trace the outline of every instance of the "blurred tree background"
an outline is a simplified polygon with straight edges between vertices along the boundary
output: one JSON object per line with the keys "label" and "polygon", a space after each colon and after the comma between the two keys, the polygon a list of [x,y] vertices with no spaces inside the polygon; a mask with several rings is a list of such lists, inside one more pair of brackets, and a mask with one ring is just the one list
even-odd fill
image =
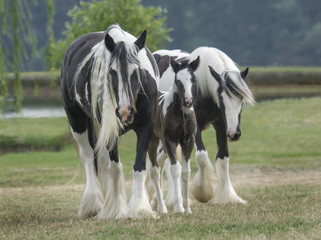
{"label": "blurred tree background", "polygon": [[143,3],[154,5],[159,5],[167,9],[167,22],[168,26],[174,29],[171,34],[174,41],[165,47],[176,48],[180,48],[190,51],[201,45],[212,46],[219,48],[226,52],[239,63],[243,65],[270,66],[282,65],[321,66],[321,49],[320,45],[321,33],[321,2],[317,0],[271,0],[267,1],[261,0],[204,0],[200,1],[188,0],[147,0]]}
{"label": "blurred tree background", "polygon": [[[148,22],[157,25],[152,21],[153,16],[160,21],[162,28],[152,27],[145,25],[149,29],[148,44],[153,51],[157,48],[167,48],[171,49],[178,48],[190,51],[201,45],[217,47],[228,53],[235,61],[242,65],[271,66],[287,66],[291,65],[312,66],[321,66],[321,50],[320,46],[321,32],[321,5],[319,0],[272,0],[268,1],[258,0],[204,0],[200,1],[190,0],[113,0],[95,1],[95,5],[89,0],[70,0],[66,1],[58,0],[52,0],[54,8],[53,23],[53,37],[54,43],[52,53],[56,68],[58,68],[65,48],[73,39],[85,32],[101,30],[105,30],[109,24],[117,22],[127,31],[134,29],[133,34],[138,35],[143,30],[140,26]],[[44,60],[50,51],[47,24],[48,20],[47,1],[38,1],[38,5],[30,5],[29,9],[32,16],[31,30],[37,39],[37,43],[34,54],[23,57],[20,71],[44,71],[49,70],[51,66]],[[35,0],[24,0],[23,2],[29,3]],[[151,10],[145,10],[151,6],[155,8]],[[171,28],[170,39],[167,34]],[[1,39],[1,41],[8,41],[8,39]],[[1,4],[7,1],[1,0]],[[158,32],[157,28],[164,32]]]}
{"label": "blurred tree background", "polygon": [[[0,108],[4,108],[11,95],[14,108],[20,111],[23,93],[20,77],[20,71],[44,71],[60,69],[61,64],[65,50],[72,41],[83,34],[90,32],[106,30],[108,26],[115,23],[119,23],[124,29],[136,36],[140,34],[146,29],[148,33],[147,43],[151,50],[155,50],[161,47],[165,41],[170,41],[169,33],[170,29],[166,28],[164,24],[166,20],[161,8],[152,6],[147,7],[142,5],[140,0],[97,0],[87,1],[71,0],[67,1],[57,0],[48,0],[44,1],[32,0],[0,0],[0,25],[1,29],[0,36]],[[13,83],[13,87],[8,87],[7,72],[13,72],[15,76]],[[8,94],[8,89],[13,90],[12,94]]]}

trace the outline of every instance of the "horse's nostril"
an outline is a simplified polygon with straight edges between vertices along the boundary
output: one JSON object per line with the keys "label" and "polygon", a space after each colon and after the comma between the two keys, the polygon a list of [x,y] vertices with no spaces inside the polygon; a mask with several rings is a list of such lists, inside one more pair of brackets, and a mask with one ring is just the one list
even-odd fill
{"label": "horse's nostril", "polygon": [[191,98],[185,98],[184,101],[184,105],[188,107],[190,107],[193,103],[193,99]]}
{"label": "horse's nostril", "polygon": [[227,136],[227,137],[229,140],[230,141],[235,141],[239,140],[239,139],[241,135],[241,131],[234,132],[230,131],[228,131]]}
{"label": "horse's nostril", "polygon": [[120,118],[121,118],[119,111],[119,107],[117,108],[116,108],[115,112],[117,117]]}
{"label": "horse's nostril", "polygon": [[130,114],[132,114],[134,111],[134,109],[130,106],[127,108]]}
{"label": "horse's nostril", "polygon": [[130,122],[133,115],[134,111],[132,107],[122,106],[121,106],[116,109],[116,116],[122,121],[120,122],[127,123],[129,120]]}

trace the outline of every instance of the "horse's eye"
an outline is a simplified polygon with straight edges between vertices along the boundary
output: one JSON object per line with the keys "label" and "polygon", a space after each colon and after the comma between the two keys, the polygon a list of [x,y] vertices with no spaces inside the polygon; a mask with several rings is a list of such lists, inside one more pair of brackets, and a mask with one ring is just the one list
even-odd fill
{"label": "horse's eye", "polygon": [[178,86],[180,86],[182,84],[180,80],[175,80],[175,84]]}
{"label": "horse's eye", "polygon": [[113,76],[117,76],[117,72],[115,70],[111,69],[109,72],[110,75]]}

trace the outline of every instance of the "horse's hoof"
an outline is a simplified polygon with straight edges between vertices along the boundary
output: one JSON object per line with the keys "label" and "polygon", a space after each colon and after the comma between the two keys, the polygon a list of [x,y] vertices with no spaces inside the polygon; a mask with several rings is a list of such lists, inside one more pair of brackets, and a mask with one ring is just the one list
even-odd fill
{"label": "horse's hoof", "polygon": [[192,212],[190,208],[188,207],[189,208],[185,209],[185,213],[188,214],[192,214]]}
{"label": "horse's hoof", "polygon": [[185,210],[182,205],[177,205],[175,206],[174,207],[174,213],[184,213],[185,211]]}
{"label": "horse's hoof", "polygon": [[161,207],[157,208],[157,212],[160,214],[167,214],[168,213],[167,209],[165,205],[164,205]]}
{"label": "horse's hoof", "polygon": [[154,197],[150,202],[150,204],[153,210],[157,209],[157,201]]}

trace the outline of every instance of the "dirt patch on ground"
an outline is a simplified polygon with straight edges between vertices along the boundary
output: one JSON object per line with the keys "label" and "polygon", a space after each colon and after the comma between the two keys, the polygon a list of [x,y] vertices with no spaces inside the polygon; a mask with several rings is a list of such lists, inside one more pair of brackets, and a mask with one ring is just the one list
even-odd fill
{"label": "dirt patch on ground", "polygon": [[252,171],[243,171],[239,170],[237,171],[231,172],[231,181],[235,187],[256,186],[273,186],[294,184],[298,184],[302,185],[307,184],[321,184],[321,171],[306,170],[292,171],[285,171],[273,170],[261,171],[260,169],[256,169]]}
{"label": "dirt patch on ground", "polygon": [[[306,170],[294,171],[285,171],[271,170],[263,171],[256,169],[252,171],[235,170],[231,172],[231,180],[235,188],[239,188],[251,186],[256,187],[274,186],[294,184],[298,184],[302,185],[309,184],[321,184],[321,171]],[[63,194],[67,191],[79,192],[83,192],[84,188],[84,184],[68,184],[70,185],[50,186],[22,187],[22,188],[17,187],[15,188],[0,188],[0,197],[6,195],[6,196],[11,195],[22,195],[31,194],[35,195],[50,194]],[[126,184],[127,193],[130,190],[132,181],[127,179]],[[164,184],[165,192],[168,185],[167,184],[165,179]]]}

